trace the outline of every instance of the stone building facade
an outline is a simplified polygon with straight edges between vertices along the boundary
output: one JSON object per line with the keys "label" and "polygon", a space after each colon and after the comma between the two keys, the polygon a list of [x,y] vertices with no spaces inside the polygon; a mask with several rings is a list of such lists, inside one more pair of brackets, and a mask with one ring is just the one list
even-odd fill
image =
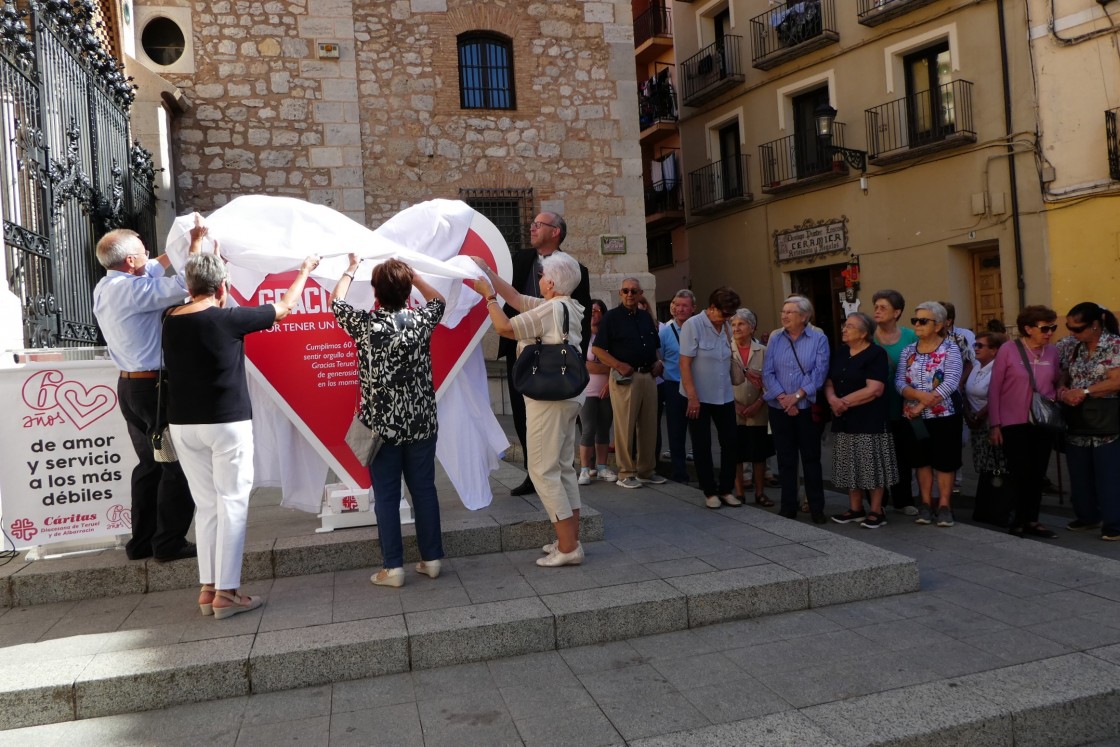
{"label": "stone building facade", "polygon": [[[541,209],[564,213],[570,229],[565,246],[591,269],[594,295],[610,297],[624,274],[647,277],[641,155],[639,147],[631,10],[629,2],[551,2],[443,0],[301,0],[188,2],[184,0],[156,0],[135,5],[137,39],[147,18],[164,16],[183,26],[190,58],[155,70],[180,89],[193,106],[172,123],[173,169],[179,210],[209,211],[242,194],[289,195],[332,207],[372,228],[407,205],[427,199],[502,195],[506,203],[519,201],[522,225]],[[482,108],[464,96],[460,73],[462,39],[481,33],[508,42],[513,71],[509,108]],[[625,237],[626,254],[600,254],[603,236]]]}

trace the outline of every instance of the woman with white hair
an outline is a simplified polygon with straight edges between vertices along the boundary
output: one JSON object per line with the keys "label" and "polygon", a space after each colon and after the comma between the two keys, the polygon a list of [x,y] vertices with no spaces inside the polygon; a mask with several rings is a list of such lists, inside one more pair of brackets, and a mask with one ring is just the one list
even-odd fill
{"label": "woman with white hair", "polygon": [[305,259],[295,280],[278,303],[260,306],[224,308],[229,295],[228,275],[222,257],[210,253],[192,255],[183,269],[191,302],[171,310],[165,318],[162,339],[163,354],[168,377],[168,416],[173,442],[196,504],[195,528],[201,589],[198,601],[202,613],[222,619],[260,607],[262,598],[239,594],[249,497],[253,484],[253,445],[252,414],[245,373],[244,337],[248,334],[272,327],[275,322],[286,317],[298,303],[308,277],[320,260],[315,255]]}
{"label": "woman with white hair", "polygon": [[[737,426],[736,443],[738,449],[735,480],[736,498],[746,501],[745,489],[753,484],[755,506],[770,508],[775,503],[764,494],[766,460],[775,453],[768,427],[768,411],[762,395],[762,372],[766,347],[752,337],[758,325],[755,313],[747,308],[739,308],[731,319],[732,345],[732,361],[744,371],[744,382],[733,386]],[[748,482],[744,477],[744,464],[750,464],[754,479]]]}
{"label": "woman with white hair", "polygon": [[[573,461],[576,439],[575,423],[586,394],[582,392],[572,398],[555,401],[536,400],[526,395],[526,446],[529,475],[555,530],[557,540],[542,547],[547,556],[537,560],[537,565],[548,567],[580,564],[584,559],[584,551],[578,537],[581,504],[577,476]],[[583,307],[570,296],[581,280],[580,266],[569,254],[555,252],[541,259],[542,274],[539,280],[540,298],[522,294],[501,278],[480,258],[474,258],[487,277],[476,278],[473,288],[485,297],[490,318],[498,335],[518,342],[518,354],[538,338],[545,344],[561,343],[566,335],[570,345],[580,350]],[[504,313],[494,290],[519,313],[511,319]],[[565,309],[568,317],[565,330]]]}
{"label": "woman with white hair", "polygon": [[804,472],[805,486],[812,522],[819,524],[825,523],[823,481],[820,434],[812,416],[811,408],[827,377],[829,364],[829,347],[827,338],[822,331],[809,325],[813,310],[811,302],[803,296],[790,296],[783,305],[780,316],[782,328],[771,335],[767,348],[763,368],[763,395],[769,407],[769,418],[779,465],[781,488],[780,516],[795,518],[798,510],[797,479],[799,457]]}
{"label": "woman with white hair", "polygon": [[[958,389],[963,371],[963,363],[960,351],[954,340],[945,336],[947,313],[945,307],[933,300],[917,305],[911,321],[918,339],[902,351],[894,385],[905,401],[903,416],[909,419],[912,428],[911,461],[917,472],[921,503],[915,523],[928,525],[934,522],[940,527],[951,527],[954,523],[951,498],[955,474],[962,464],[961,454],[962,404],[954,395]],[[939,501],[935,518],[932,504],[932,491],[935,474],[939,492]]]}

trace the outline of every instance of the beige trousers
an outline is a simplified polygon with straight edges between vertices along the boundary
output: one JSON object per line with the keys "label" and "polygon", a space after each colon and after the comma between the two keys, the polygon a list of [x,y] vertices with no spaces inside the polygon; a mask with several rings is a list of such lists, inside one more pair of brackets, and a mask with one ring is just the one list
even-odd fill
{"label": "beige trousers", "polygon": [[575,421],[582,405],[581,399],[545,401],[525,397],[526,417],[526,449],[529,474],[538,495],[552,522],[573,517],[573,511],[581,508],[580,496],[574,460],[576,437]]}
{"label": "beige trousers", "polygon": [[[608,386],[614,415],[615,451],[619,467],[619,480],[631,476],[647,478],[653,475],[656,467],[657,415],[657,389],[653,375],[634,372],[630,384],[619,384],[612,377]],[[632,452],[635,436],[637,448],[636,454]]]}

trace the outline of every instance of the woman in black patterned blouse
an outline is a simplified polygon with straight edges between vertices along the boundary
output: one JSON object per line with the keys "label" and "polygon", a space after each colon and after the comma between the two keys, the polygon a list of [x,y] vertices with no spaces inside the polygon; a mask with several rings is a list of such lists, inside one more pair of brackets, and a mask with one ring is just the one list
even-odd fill
{"label": "woman in black patterned blouse", "polygon": [[[445,299],[401,260],[389,259],[373,269],[372,282],[378,307],[371,312],[354,309],[343,300],[361,260],[350,253],[350,266],[331,293],[332,309],[340,326],[356,341],[361,398],[360,420],[385,439],[369,468],[373,485],[379,540],[384,568],[370,578],[375,585],[398,587],[404,585],[403,556],[399,507],[402,475],[412,497],[418,547],[422,559],[415,570],[434,579],[439,575],[443,553],[434,466],[437,432],[437,422],[430,350],[431,333],[445,314]],[[423,306],[409,309],[408,302],[414,286],[427,303]]]}

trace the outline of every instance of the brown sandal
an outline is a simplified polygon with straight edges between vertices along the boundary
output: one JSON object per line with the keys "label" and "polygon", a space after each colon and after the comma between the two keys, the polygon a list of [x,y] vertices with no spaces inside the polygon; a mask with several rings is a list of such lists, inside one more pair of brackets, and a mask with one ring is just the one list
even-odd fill
{"label": "brown sandal", "polygon": [[765,494],[756,494],[754,500],[754,504],[758,506],[767,508],[775,506],[775,502],[767,497]]}

